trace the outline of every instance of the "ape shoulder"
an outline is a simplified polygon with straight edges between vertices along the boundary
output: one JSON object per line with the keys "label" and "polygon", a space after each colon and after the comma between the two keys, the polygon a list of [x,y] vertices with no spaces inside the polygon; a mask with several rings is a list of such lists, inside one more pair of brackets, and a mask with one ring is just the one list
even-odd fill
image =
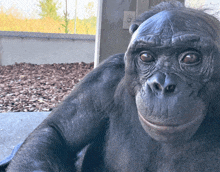
{"label": "ape shoulder", "polygon": [[[75,87],[71,93],[62,103],[59,107],[59,108],[63,107],[72,106],[81,105],[89,101],[91,101],[94,107],[99,109],[105,107],[103,108],[108,107],[111,102],[113,102],[115,91],[118,85],[124,76],[125,72],[124,65],[125,67],[124,60],[124,54],[118,54],[111,56],[104,61],[96,68],[84,77]],[[71,105],[70,106],[70,102],[76,102]],[[79,100],[82,100],[86,102],[80,102],[79,102]]]}
{"label": "ape shoulder", "polygon": [[106,89],[112,89],[112,87],[116,87],[117,85],[124,76],[125,72],[124,54],[118,54],[111,56],[104,61],[96,68],[86,76],[85,77],[78,85],[76,90],[79,92],[80,88],[86,89],[86,88],[90,89],[90,91],[94,89],[95,90],[93,91],[98,90],[100,95],[101,92],[99,91],[106,91]]}
{"label": "ape shoulder", "polygon": [[111,56],[104,61],[96,68],[91,72],[84,78],[83,83],[86,82],[91,82],[89,83],[100,81],[100,79],[105,82],[112,82],[116,79],[121,79],[124,75],[124,65],[125,67],[124,58],[124,54],[117,54],[112,56]]}

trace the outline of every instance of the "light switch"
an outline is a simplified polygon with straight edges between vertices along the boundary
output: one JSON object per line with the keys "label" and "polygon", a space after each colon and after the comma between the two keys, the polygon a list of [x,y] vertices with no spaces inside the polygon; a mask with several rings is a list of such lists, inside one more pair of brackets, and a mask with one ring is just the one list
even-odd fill
{"label": "light switch", "polygon": [[132,21],[135,20],[135,15],[136,17],[135,12],[136,11],[124,11],[123,27],[123,29],[129,29],[130,26]]}

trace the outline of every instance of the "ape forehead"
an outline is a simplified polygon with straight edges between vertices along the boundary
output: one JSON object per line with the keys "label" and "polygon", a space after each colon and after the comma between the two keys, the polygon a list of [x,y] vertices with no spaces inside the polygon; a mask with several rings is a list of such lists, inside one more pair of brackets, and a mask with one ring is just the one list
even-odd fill
{"label": "ape forehead", "polygon": [[148,34],[149,35],[159,35],[162,37],[169,37],[180,32],[198,32],[206,35],[210,35],[211,33],[207,32],[211,29],[208,22],[208,15],[204,13],[203,14],[202,12],[203,16],[199,16],[198,14],[194,13],[193,14],[189,11],[185,10],[171,10],[169,11],[162,11],[156,14],[145,21],[140,25],[135,34],[140,36]]}
{"label": "ape forehead", "polygon": [[190,12],[186,10],[171,10],[169,11],[163,11],[156,14],[148,19],[142,23],[132,36],[131,40],[130,45],[135,44],[138,42],[143,42],[150,45],[155,46],[170,46],[175,43],[182,42],[182,43],[194,41],[199,41],[201,37],[208,39],[212,39],[214,37],[213,32],[213,28],[211,27],[206,19],[206,15],[204,12],[202,17],[197,14]]}

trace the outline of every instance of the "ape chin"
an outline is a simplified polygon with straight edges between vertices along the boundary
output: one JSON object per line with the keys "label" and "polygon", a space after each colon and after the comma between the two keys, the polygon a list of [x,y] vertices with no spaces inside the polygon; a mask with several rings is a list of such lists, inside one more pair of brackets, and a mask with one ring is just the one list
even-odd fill
{"label": "ape chin", "polygon": [[139,113],[139,119],[144,130],[153,138],[158,141],[162,141],[164,142],[173,144],[178,143],[189,140],[195,133],[199,127],[203,120],[204,116],[201,115],[192,121],[189,122],[185,124],[179,125],[164,125],[166,126],[154,124],[148,121]]}

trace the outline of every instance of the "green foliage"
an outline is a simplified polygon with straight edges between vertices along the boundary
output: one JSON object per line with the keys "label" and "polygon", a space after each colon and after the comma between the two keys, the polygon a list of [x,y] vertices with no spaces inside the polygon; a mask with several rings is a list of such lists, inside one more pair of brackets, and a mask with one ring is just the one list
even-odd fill
{"label": "green foliage", "polygon": [[41,9],[41,11],[39,15],[43,18],[48,17],[49,17],[55,20],[61,20],[61,18],[58,14],[57,12],[61,7],[61,3],[58,3],[58,1],[50,0],[39,0],[39,5],[38,5]]}
{"label": "green foliage", "polygon": [[61,24],[65,29],[65,33],[68,34],[69,33],[69,29],[68,28],[69,22],[70,20],[68,18],[68,14],[66,13],[64,13],[64,17],[65,15],[64,20],[65,24]]}

